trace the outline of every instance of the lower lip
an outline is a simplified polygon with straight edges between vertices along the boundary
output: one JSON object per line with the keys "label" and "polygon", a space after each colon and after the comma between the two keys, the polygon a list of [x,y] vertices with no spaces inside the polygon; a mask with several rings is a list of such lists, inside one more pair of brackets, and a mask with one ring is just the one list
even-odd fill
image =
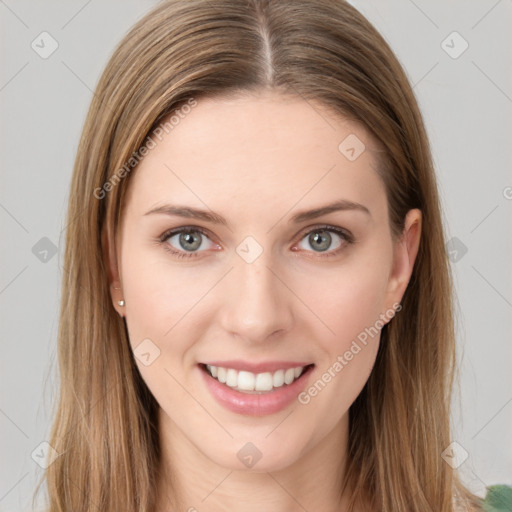
{"label": "lower lip", "polygon": [[279,412],[289,406],[305,388],[314,367],[308,367],[304,373],[290,385],[285,385],[273,391],[257,394],[244,393],[233,389],[214,378],[204,369],[198,365],[198,368],[203,377],[208,388],[215,399],[222,405],[229,410],[236,413],[251,416],[263,416]]}

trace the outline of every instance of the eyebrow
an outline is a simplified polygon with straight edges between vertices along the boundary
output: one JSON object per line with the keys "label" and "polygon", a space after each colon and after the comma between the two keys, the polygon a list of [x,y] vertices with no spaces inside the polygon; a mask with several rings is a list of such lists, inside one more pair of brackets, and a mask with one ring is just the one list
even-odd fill
{"label": "eyebrow", "polygon": [[[201,220],[216,224],[227,226],[229,224],[224,217],[214,212],[187,206],[166,204],[152,208],[143,215],[158,214],[165,214],[171,216],[176,216]],[[338,211],[359,211],[371,216],[369,209],[364,205],[347,200],[341,199],[327,205],[309,210],[305,210],[297,213],[291,217],[290,222],[297,224],[314,219],[327,214]]]}

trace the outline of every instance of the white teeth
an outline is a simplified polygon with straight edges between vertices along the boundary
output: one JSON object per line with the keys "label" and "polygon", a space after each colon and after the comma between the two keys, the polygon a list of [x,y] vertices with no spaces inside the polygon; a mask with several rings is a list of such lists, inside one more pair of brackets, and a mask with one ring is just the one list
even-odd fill
{"label": "white teeth", "polygon": [[227,385],[231,387],[236,387],[238,382],[238,373],[236,370],[232,369],[227,369],[226,378],[226,385]]}
{"label": "white teeth", "polygon": [[261,373],[256,375],[256,382],[254,390],[257,391],[268,391],[272,390],[273,386],[273,377],[270,372]]}
{"label": "white teeth", "polygon": [[284,380],[285,380],[285,384],[289,385],[294,379],[294,369],[292,368],[286,370]]}
{"label": "white teeth", "polygon": [[284,378],[285,374],[285,370],[277,370],[273,375],[273,387],[279,387],[283,386],[285,380]]}
{"label": "white teeth", "polygon": [[218,367],[210,365],[206,365],[208,372],[220,382],[225,384],[230,387],[235,388],[239,391],[248,392],[261,392],[270,391],[274,388],[282,387],[284,384],[289,385],[301,375],[305,367],[300,367],[290,368],[286,370],[280,369],[273,373],[267,372],[256,374],[246,371],[238,371],[230,368]]}
{"label": "white teeth", "polygon": [[[240,371],[238,374],[238,388],[241,390],[254,390],[255,386],[255,377],[253,373],[245,371]],[[213,371],[212,374],[213,376]]]}
{"label": "white teeth", "polygon": [[216,378],[222,383],[226,383],[226,374],[227,372],[225,368],[221,367],[215,368],[217,367],[210,367],[216,369],[218,373]]}

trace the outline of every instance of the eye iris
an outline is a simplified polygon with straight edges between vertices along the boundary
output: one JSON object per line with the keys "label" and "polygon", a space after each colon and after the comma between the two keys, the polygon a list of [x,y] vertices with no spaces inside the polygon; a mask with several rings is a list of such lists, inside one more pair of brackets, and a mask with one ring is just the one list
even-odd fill
{"label": "eye iris", "polygon": [[196,232],[184,232],[180,234],[179,240],[180,246],[184,249],[188,251],[192,251],[198,249],[201,244],[201,235]]}
{"label": "eye iris", "polygon": [[316,248],[320,251],[326,251],[331,246],[332,238],[328,231],[317,231],[309,235],[309,242],[312,247]]}

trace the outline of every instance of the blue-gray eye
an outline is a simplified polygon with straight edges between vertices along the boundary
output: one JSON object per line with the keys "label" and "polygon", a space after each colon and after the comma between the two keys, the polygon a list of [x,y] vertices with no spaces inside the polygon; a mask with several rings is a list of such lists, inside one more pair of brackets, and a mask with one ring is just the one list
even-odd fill
{"label": "blue-gray eye", "polygon": [[[332,230],[326,229],[315,229],[305,236],[298,246],[302,249],[308,250],[308,248],[303,245],[304,241],[317,252],[324,252],[328,250],[334,250],[340,247],[344,239],[343,235]],[[336,242],[336,246],[331,246],[332,242]]]}
{"label": "blue-gray eye", "polygon": [[200,249],[208,249],[208,238],[198,230],[190,229],[176,232],[167,238],[168,243],[175,249],[190,252],[194,252]]}

